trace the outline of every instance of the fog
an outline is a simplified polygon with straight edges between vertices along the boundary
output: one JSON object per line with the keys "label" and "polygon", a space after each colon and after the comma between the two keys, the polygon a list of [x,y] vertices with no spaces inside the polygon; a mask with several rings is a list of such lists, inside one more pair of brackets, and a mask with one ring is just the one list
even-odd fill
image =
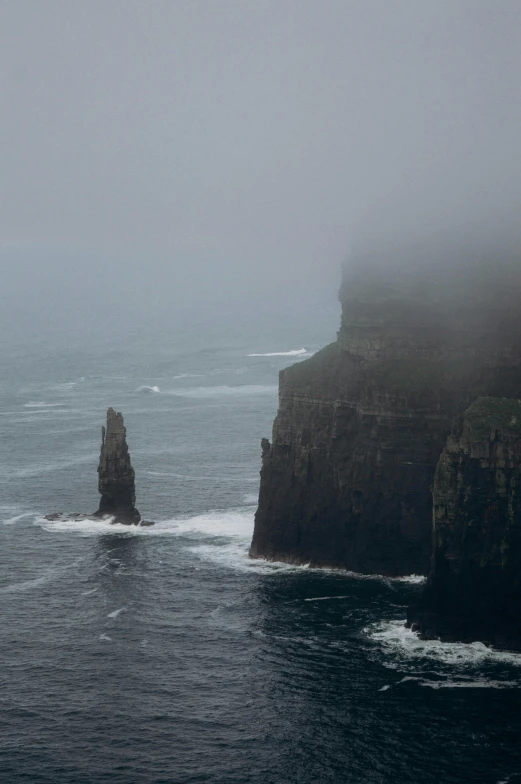
{"label": "fog", "polygon": [[228,0],[89,0],[85,2],[5,0],[0,4],[1,177],[0,260],[2,274],[0,327],[12,331],[62,329],[65,321],[92,325],[110,321],[121,328],[197,314],[256,313],[263,318],[300,308],[334,307],[342,260],[352,248],[384,247],[389,243],[444,239],[456,235],[495,246],[517,242],[521,197],[521,4],[516,0]]}

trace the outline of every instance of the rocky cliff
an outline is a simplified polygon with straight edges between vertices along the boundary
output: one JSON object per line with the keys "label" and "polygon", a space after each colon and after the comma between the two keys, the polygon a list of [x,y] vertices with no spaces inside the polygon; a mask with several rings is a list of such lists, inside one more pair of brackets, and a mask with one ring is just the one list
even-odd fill
{"label": "rocky cliff", "polygon": [[521,399],[479,398],[459,420],[438,462],[433,487],[433,548],[432,571],[420,603],[409,609],[408,622],[415,629],[429,636],[439,636],[443,639],[467,641],[478,640],[489,641],[500,647],[521,648]]}
{"label": "rocky cliff", "polygon": [[108,408],[106,427],[102,427],[102,442],[98,470],[98,488],[101,495],[100,504],[97,515],[111,515],[115,517],[115,522],[130,524],[139,524],[141,517],[135,506],[135,477],[126,440],[126,431],[122,414],[112,408]]}
{"label": "rocky cliff", "polygon": [[454,268],[447,264],[407,265],[366,264],[364,260],[346,267],[341,289],[342,319],[337,341],[308,359],[280,373],[279,406],[271,441],[263,440],[260,495],[250,556],[346,568],[357,572],[393,575],[428,572],[431,554],[432,502],[431,489],[435,468],[454,416],[480,394],[510,394],[518,385],[520,346],[516,309],[504,306],[513,299],[512,273],[499,277],[489,265],[470,265]]}

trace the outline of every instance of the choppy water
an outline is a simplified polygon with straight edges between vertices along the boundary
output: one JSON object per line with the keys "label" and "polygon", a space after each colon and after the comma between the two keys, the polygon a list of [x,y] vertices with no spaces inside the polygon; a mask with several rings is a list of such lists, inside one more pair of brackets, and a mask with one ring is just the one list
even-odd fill
{"label": "choppy water", "polygon": [[[521,657],[474,646],[423,643],[402,627],[406,605],[420,588],[416,579],[397,581],[251,561],[247,557],[257,493],[261,437],[269,434],[276,407],[277,370],[302,359],[332,337],[328,334],[276,341],[257,335],[224,342],[213,334],[204,345],[130,345],[77,350],[38,345],[4,352],[0,382],[0,599],[2,608],[0,686],[0,780],[9,784],[181,784],[211,782],[266,784],[433,782],[514,782],[521,771]],[[138,484],[138,505],[144,517],[159,521],[154,528],[130,529],[101,522],[46,522],[42,515],[52,511],[92,511],[97,507],[96,471],[101,423],[108,404],[123,410]]]}

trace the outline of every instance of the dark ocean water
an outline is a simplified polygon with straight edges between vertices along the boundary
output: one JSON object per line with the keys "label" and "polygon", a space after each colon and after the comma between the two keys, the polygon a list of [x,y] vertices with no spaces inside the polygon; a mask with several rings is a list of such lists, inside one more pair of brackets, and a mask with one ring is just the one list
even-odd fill
{"label": "dark ocean water", "polygon": [[[253,784],[513,782],[521,771],[521,657],[473,646],[422,643],[402,627],[406,605],[421,588],[416,580],[398,581],[248,561],[247,550],[252,531],[260,461],[260,438],[269,435],[277,404],[277,374],[281,368],[308,355],[248,356],[317,348],[335,337],[324,325],[323,331],[264,335],[258,331],[167,343],[134,340],[72,349],[35,339],[20,346],[4,346],[0,379],[0,595],[2,611],[0,654],[0,781],[4,784],[200,784],[207,782]],[[43,520],[44,513],[92,511],[97,507],[96,472],[101,426],[109,404],[124,412],[142,516],[159,521],[154,528],[132,529],[100,522],[50,523]]]}

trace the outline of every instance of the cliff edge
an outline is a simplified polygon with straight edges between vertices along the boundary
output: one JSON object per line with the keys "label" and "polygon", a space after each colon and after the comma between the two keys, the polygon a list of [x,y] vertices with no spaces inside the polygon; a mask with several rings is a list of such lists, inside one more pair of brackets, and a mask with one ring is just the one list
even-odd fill
{"label": "cliff edge", "polygon": [[479,399],[465,411],[441,455],[436,470],[433,491],[433,548],[432,571],[419,604],[409,609],[408,624],[425,635],[466,642],[477,640],[488,641],[500,647],[521,649],[521,400],[488,397]]}
{"label": "cliff edge", "polygon": [[345,268],[341,290],[342,319],[337,341],[307,360],[280,372],[279,405],[271,441],[263,439],[260,493],[250,557],[344,568],[361,573],[392,575],[428,574],[431,556],[432,501],[431,488],[436,465],[455,416],[480,395],[509,395],[518,388],[521,344],[515,308],[505,306],[515,301],[510,273],[500,278],[489,265],[452,268],[446,264],[412,267],[361,262]]}

